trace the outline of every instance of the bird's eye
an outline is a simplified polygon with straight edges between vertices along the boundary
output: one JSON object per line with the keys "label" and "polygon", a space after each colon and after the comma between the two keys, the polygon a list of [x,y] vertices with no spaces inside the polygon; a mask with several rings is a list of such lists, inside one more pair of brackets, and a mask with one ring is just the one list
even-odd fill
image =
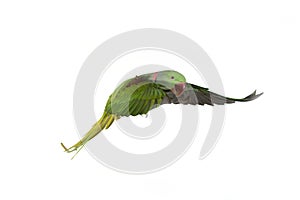
{"label": "bird's eye", "polygon": [[174,79],[174,76],[171,76],[171,79]]}

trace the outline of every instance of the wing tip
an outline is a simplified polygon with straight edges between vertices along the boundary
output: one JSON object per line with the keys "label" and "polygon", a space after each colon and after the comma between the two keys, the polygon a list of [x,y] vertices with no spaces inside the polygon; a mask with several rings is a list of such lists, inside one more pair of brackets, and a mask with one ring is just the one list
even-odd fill
{"label": "wing tip", "polygon": [[256,94],[257,90],[255,90],[255,91],[246,97],[241,100],[244,101],[251,101],[256,99],[265,93],[263,92],[262,92],[258,94]]}

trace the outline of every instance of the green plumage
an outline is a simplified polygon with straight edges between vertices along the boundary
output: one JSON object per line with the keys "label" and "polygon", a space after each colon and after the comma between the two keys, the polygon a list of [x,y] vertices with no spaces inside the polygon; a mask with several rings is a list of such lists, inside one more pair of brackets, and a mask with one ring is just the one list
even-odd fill
{"label": "green plumage", "polygon": [[141,115],[146,114],[152,109],[164,104],[179,104],[202,105],[206,104],[211,105],[222,105],[226,103],[233,103],[237,101],[242,102],[250,101],[255,99],[261,95],[254,92],[248,96],[242,99],[230,98],[211,92],[206,88],[188,83],[186,83],[185,77],[181,74],[175,71],[167,70],[169,71],[162,71],[143,75],[132,78],[125,81],[117,87],[113,93],[109,96],[102,116],[92,127],[81,140],[69,148],[67,148],[61,143],[66,152],[78,151],[73,157],[78,153],[87,142],[93,138],[103,130],[109,128],[114,121],[122,117]]}
{"label": "green plumage", "polygon": [[150,110],[159,105],[162,100],[167,94],[157,84],[153,83],[145,82],[141,82],[133,85],[127,86],[127,82],[123,83],[109,98],[105,107],[105,112],[119,116],[128,116],[132,115],[135,116],[139,114],[146,114]]}

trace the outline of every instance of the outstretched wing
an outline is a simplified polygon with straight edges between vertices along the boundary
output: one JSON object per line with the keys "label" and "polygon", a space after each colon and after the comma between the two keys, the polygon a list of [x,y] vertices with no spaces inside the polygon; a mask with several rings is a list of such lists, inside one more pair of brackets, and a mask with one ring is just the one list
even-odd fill
{"label": "outstretched wing", "polygon": [[128,116],[130,115],[135,116],[141,114],[146,114],[150,110],[159,106],[166,95],[165,91],[161,89],[159,85],[152,83],[139,82],[135,84],[124,84],[124,86],[120,88],[110,96],[105,109],[106,112],[119,116]]}
{"label": "outstretched wing", "polygon": [[182,95],[178,97],[177,97],[170,91],[165,91],[166,95],[163,100],[161,104],[181,104],[202,105],[206,104],[211,105],[221,105],[228,104],[236,102],[242,102],[251,101],[257,98],[263,94],[264,93],[256,94],[256,91],[255,91],[247,97],[240,99],[225,97],[221,95],[211,92],[210,92],[208,88],[206,88],[192,84],[187,83],[186,88]]}

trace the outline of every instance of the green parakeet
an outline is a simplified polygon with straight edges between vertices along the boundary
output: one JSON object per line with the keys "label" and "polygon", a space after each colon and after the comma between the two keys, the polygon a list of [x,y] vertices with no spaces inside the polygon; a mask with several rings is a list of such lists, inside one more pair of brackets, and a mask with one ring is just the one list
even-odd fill
{"label": "green parakeet", "polygon": [[108,99],[102,116],[85,135],[81,140],[69,148],[67,148],[61,143],[66,152],[70,153],[77,150],[76,155],[87,142],[93,138],[103,130],[109,128],[114,121],[122,117],[133,116],[144,114],[146,114],[151,110],[163,104],[181,104],[202,105],[206,104],[211,105],[217,104],[218,105],[222,105],[226,103],[243,102],[254,100],[263,94],[256,94],[256,91],[244,98],[240,99],[225,97],[209,91],[210,89],[188,83],[183,75],[176,71],[166,70],[142,75],[129,79],[121,83],[109,97]]}

